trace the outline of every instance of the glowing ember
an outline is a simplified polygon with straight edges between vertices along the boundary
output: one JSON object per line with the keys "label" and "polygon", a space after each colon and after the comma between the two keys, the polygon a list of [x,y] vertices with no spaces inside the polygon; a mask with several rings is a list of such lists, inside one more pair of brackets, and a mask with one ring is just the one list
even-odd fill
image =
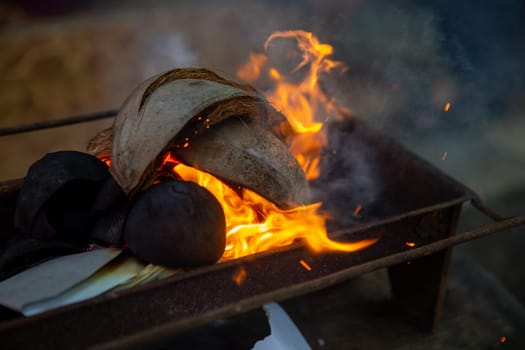
{"label": "glowing ember", "polygon": [[357,205],[353,212],[353,216],[358,216],[362,210],[362,205],[360,204],[358,205]]}
{"label": "glowing ember", "polygon": [[245,281],[247,276],[247,272],[245,268],[243,267],[241,267],[235,271],[232,277],[233,281],[235,282],[237,286],[241,286]]}
{"label": "glowing ember", "polygon": [[500,339],[500,343],[505,343],[507,339],[505,336],[502,336]]}
{"label": "glowing ember", "polygon": [[447,102],[444,108],[445,112],[448,112],[450,110],[451,104],[450,102]]}
{"label": "glowing ember", "polygon": [[414,247],[416,244],[413,242],[405,242],[405,245],[409,247]]}
{"label": "glowing ember", "polygon": [[300,260],[300,263],[306,270],[311,271],[312,269],[309,264],[304,261],[305,260]]}
{"label": "glowing ember", "polygon": [[104,162],[108,167],[111,167],[111,158],[108,156],[104,157],[99,159]]}

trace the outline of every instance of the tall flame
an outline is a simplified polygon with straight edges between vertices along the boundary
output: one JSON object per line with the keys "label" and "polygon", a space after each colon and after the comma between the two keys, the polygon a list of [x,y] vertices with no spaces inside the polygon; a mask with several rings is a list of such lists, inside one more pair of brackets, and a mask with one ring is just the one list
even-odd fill
{"label": "tall flame", "polygon": [[[316,179],[320,173],[319,167],[320,153],[327,143],[327,139],[323,124],[330,116],[338,116],[340,111],[345,109],[334,103],[320,88],[319,79],[322,74],[329,73],[335,69],[346,70],[346,66],[342,62],[332,60],[327,57],[333,54],[333,46],[321,43],[311,32],[299,31],[281,31],[271,34],[264,44],[265,51],[269,48],[272,42],[277,39],[295,39],[302,58],[290,74],[284,74],[274,67],[269,67],[268,72],[269,77],[275,82],[275,88],[267,94],[268,100],[286,116],[297,134],[293,139],[290,149],[305,173],[308,180]],[[237,74],[240,78],[253,83],[259,78],[264,66],[268,61],[267,56],[260,54],[251,54],[249,62],[238,69]],[[302,77],[299,83],[293,73]]]}
{"label": "tall flame", "polygon": [[[173,171],[185,180],[194,182],[206,188],[218,199],[225,213],[227,234],[226,248],[222,260],[228,260],[290,244],[297,240],[303,240],[313,252],[334,251],[351,252],[362,249],[376,242],[376,238],[352,243],[337,242],[328,238],[325,223],[327,215],[320,213],[321,202],[288,210],[282,210],[256,193],[244,188],[242,197],[228,186],[211,175],[179,163],[168,154],[164,157],[163,165],[173,166]],[[320,152],[327,142],[322,122],[338,108],[321,90],[318,83],[321,74],[329,72],[335,68],[344,68],[343,64],[326,58],[334,51],[330,45],[320,43],[317,38],[310,33],[302,31],[288,31],[273,33],[264,44],[266,50],[274,39],[295,39],[303,58],[291,73],[296,73],[305,68],[304,80],[294,83],[284,74],[272,66],[267,71],[270,77],[275,83],[275,89],[267,95],[268,100],[287,117],[295,132],[290,149],[304,171],[309,180],[317,178],[320,173],[319,166]],[[245,80],[252,82],[259,78],[268,59],[265,54],[251,54],[249,62],[238,70],[238,75]]]}

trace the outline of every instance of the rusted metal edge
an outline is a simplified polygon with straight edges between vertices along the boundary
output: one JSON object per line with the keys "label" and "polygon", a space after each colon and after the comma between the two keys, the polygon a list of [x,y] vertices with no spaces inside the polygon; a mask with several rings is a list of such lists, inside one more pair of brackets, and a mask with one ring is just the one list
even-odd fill
{"label": "rusted metal edge", "polygon": [[[442,272],[440,276],[440,288],[438,296],[436,302],[434,306],[434,317],[430,329],[431,332],[437,332],[440,326],[442,318],[444,307],[446,292],[448,281],[448,277],[449,269],[451,264],[452,256],[452,247],[445,250],[444,264]],[[457,230],[462,210],[461,205],[459,205],[454,208],[450,225],[449,237],[457,235]]]}
{"label": "rusted metal edge", "polygon": [[[207,311],[175,321],[153,328],[144,328],[136,333],[141,335],[135,341],[148,341],[156,338],[170,335],[213,320],[256,308],[266,302],[273,300],[281,300],[324,288],[352,277],[383,267],[398,263],[389,259],[379,258],[355,267],[348,268],[307,282],[299,282],[298,286],[282,288],[237,301],[221,306],[214,310]],[[235,267],[259,258],[269,258],[263,255],[273,255],[282,251],[280,250],[260,254],[213,266],[192,271],[180,275],[176,278],[172,278],[129,290],[104,296],[99,299],[92,300],[63,308],[44,315],[40,315],[33,318],[16,320],[0,325],[0,331],[9,333],[21,327],[43,321],[48,317],[60,317],[64,313],[69,313],[82,309],[90,309],[100,303],[106,303],[121,296],[138,293],[143,295],[153,290],[178,283],[178,280],[191,279],[202,273],[213,274],[216,269],[223,269]],[[391,256],[397,256],[401,258],[400,262],[417,258],[417,256],[396,253]],[[426,247],[426,251],[420,252],[422,256],[434,253],[434,245],[429,244],[420,247]],[[498,225],[496,231],[488,227],[482,228],[488,234],[505,228]],[[283,252],[294,249],[301,250],[301,244],[282,250]],[[524,220],[520,222],[499,223],[503,225],[514,225],[523,224]],[[430,207],[427,211],[440,207],[448,208],[446,204]],[[444,249],[456,243],[450,242],[443,247],[436,249]],[[364,230],[347,230],[346,233]],[[409,253],[419,248],[413,248],[406,253]],[[383,220],[383,222],[391,222],[394,220]],[[121,346],[133,345],[127,343]],[[159,333],[164,329],[166,333]],[[420,213],[425,210],[416,210]],[[119,345],[118,339],[114,341]],[[110,342],[101,344],[114,344]],[[121,339],[122,343],[127,339]],[[305,284],[307,289],[303,289]],[[371,227],[376,225],[367,225]]]}
{"label": "rusted metal edge", "polygon": [[[435,205],[417,209],[395,216],[385,219],[376,221],[361,225],[356,226],[352,228],[334,231],[329,233],[331,239],[336,239],[343,236],[350,237],[360,232],[376,228],[401,221],[407,218],[413,217],[433,212],[437,210],[448,208],[468,201],[472,199],[471,195],[466,195],[452,200],[440,203]],[[177,274],[169,279],[171,281],[175,281],[195,276],[204,273],[210,272],[251,260],[264,256],[296,249],[304,248],[304,243],[299,242],[269,251],[262,252],[216,264],[195,269],[181,274]],[[135,287],[131,289],[124,290],[118,294],[132,293],[140,289],[146,289],[155,288],[159,285],[163,285],[167,280],[161,280],[148,283],[145,285]],[[23,179],[17,179],[0,183],[0,187],[6,183],[16,185],[21,185]],[[82,303],[70,305],[73,307]],[[0,323],[0,328],[3,326]]]}
{"label": "rusted metal edge", "polygon": [[434,205],[409,211],[405,213],[395,216],[390,217],[386,219],[375,221],[365,224],[357,226],[353,228],[338,230],[330,233],[330,238],[336,238],[345,235],[349,236],[358,232],[371,229],[388,224],[398,222],[407,218],[413,217],[443,209],[447,208],[469,201],[473,198],[470,193],[466,193],[466,194],[460,197]]}
{"label": "rusted metal edge", "polygon": [[28,124],[19,125],[11,127],[1,128],[0,131],[0,136],[4,136],[17,134],[35,131],[52,128],[87,122],[104,119],[115,117],[118,113],[118,110],[107,110],[109,111],[104,111],[87,114],[83,115],[67,117],[68,118],[50,120],[37,122]]}
{"label": "rusted metal edge", "polygon": [[[368,224],[360,225],[353,228],[339,230],[330,233],[330,238],[335,239],[339,237],[345,236],[349,238],[358,233],[401,221],[407,218],[414,217],[424,214],[451,207],[465,202],[471,199],[469,195],[435,205],[415,210],[383,220],[372,222]],[[304,243],[298,242],[293,244],[268,251],[261,252],[209,266],[195,269],[191,271],[176,275],[170,278],[171,282],[195,276],[203,273],[207,273],[227,267],[233,266],[246,261],[254,260],[260,257],[271,255],[296,249],[301,249],[305,247]],[[157,284],[163,284],[162,280],[134,288],[155,288]],[[132,290],[123,290],[122,293],[132,292]]]}
{"label": "rusted metal edge", "polygon": [[525,225],[525,216],[518,216],[488,225],[422,246],[381,258],[313,280],[297,284],[245,299],[240,301],[197,316],[165,324],[152,330],[142,332],[95,347],[97,349],[129,349],[170,335],[203,325],[214,320],[249,311],[259,307],[270,300],[279,301],[300,295],[314,292],[336,284],[354,277],[385,267],[424,257],[439,251],[476,239],[517,226]]}
{"label": "rusted metal edge", "polygon": [[[299,242],[279,248],[254,254],[240,258],[208,266],[193,269],[166,279],[155,281],[129,289],[127,289],[117,292],[118,296],[124,296],[130,294],[143,293],[183,280],[193,278],[202,274],[211,273],[224,269],[237,266],[241,264],[269,256],[294,250],[305,249],[305,244],[299,241]],[[415,210],[385,219],[347,229],[335,231],[329,237],[336,239],[339,237],[345,236],[350,239],[355,235],[366,230],[370,230],[401,221],[405,219],[433,212],[437,210],[448,208],[465,202],[471,199],[470,195],[462,197],[435,205]],[[82,302],[73,304],[47,313],[29,318],[22,318],[7,322],[7,324],[0,324],[0,332],[6,327],[14,327],[46,317],[51,314],[57,314],[74,310],[104,302],[117,296],[117,295],[110,296],[106,294],[100,297]]]}
{"label": "rusted metal edge", "polygon": [[471,201],[471,204],[485,215],[495,221],[498,222],[506,219],[507,218],[499,214],[485,204],[479,197],[475,196]]}

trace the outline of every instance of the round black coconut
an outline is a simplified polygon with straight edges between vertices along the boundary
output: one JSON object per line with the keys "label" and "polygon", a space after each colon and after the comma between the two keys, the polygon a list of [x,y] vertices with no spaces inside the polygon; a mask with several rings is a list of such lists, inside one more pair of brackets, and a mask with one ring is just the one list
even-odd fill
{"label": "round black coconut", "polygon": [[190,267],[213,264],[221,257],[225,249],[226,233],[224,213],[221,206],[215,197],[206,189],[194,183],[179,181],[168,181],[153,186],[140,195],[132,207],[125,224],[124,239],[134,253],[139,257],[151,263],[172,267]]}
{"label": "round black coconut", "polygon": [[60,151],[48,154],[33,164],[29,169],[17,199],[14,222],[16,228],[26,237],[39,238],[49,238],[54,237],[66,240],[77,241],[85,240],[89,234],[91,226],[91,208],[97,197],[98,192],[105,182],[112,179],[107,166],[94,156],[85,153],[74,151]]}

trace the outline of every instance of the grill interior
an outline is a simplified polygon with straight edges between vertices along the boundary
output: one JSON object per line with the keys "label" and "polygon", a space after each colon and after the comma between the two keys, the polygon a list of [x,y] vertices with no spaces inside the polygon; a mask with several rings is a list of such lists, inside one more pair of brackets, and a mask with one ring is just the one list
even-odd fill
{"label": "grill interior", "polygon": [[[331,213],[330,234],[340,240],[356,240],[378,236],[380,241],[368,249],[352,254],[340,253],[313,255],[299,243],[282,249],[263,253],[233,261],[188,271],[165,280],[117,293],[110,293],[91,300],[27,319],[11,319],[0,324],[1,339],[14,346],[25,346],[39,338],[38,345],[58,348],[66,346],[85,347],[110,341],[130,341],[158,336],[166,332],[179,332],[210,321],[255,308],[271,300],[280,300],[311,292],[378,268],[389,267],[394,295],[400,303],[410,300],[407,310],[427,329],[437,326],[449,255],[448,251],[441,251],[408,264],[399,264],[411,258],[401,255],[412,249],[405,242],[414,242],[418,248],[446,237],[454,232],[461,204],[473,197],[470,191],[386,137],[372,130],[358,120],[351,123],[335,124],[330,131],[335,153],[323,158],[323,176],[313,184],[314,193]],[[2,201],[3,227],[9,226],[9,204],[16,194],[16,182],[4,184]],[[235,284],[232,277],[241,267],[247,271],[247,278],[241,286]],[[363,209],[359,216],[352,215],[356,205],[362,203]],[[313,268],[310,272],[300,265],[300,260],[304,260]],[[338,154],[347,158],[338,158]]]}

